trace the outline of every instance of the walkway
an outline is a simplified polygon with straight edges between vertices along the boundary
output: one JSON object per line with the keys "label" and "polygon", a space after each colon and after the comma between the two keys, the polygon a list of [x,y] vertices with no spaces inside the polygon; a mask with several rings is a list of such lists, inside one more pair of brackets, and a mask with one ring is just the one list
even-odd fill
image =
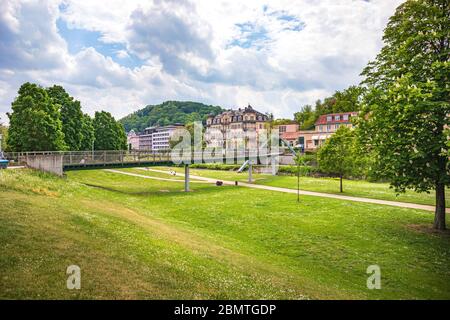
{"label": "walkway", "polygon": [[[424,210],[434,212],[435,206],[403,202],[358,197],[349,196],[317,192],[310,191],[300,190],[301,195],[313,196],[336,199],[350,201],[368,203],[393,206],[404,208]],[[239,186],[241,186],[258,189],[288,193],[297,194],[297,190],[293,189],[284,188],[253,184],[239,182]],[[191,173],[190,177],[194,179],[215,183],[218,179],[207,178],[193,175]],[[152,169],[138,168],[145,170],[168,174],[167,171]],[[224,184],[229,185],[233,185],[236,183],[233,181],[227,181],[221,180]],[[446,213],[450,213],[450,208],[446,208]],[[179,173],[175,174],[179,176],[184,176],[184,174]]]}

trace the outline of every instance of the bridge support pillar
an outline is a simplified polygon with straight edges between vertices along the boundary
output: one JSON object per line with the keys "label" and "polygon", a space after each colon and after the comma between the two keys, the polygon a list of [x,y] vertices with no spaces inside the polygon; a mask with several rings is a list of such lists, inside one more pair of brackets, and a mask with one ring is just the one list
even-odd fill
{"label": "bridge support pillar", "polygon": [[189,165],[187,164],[185,164],[185,192],[189,192],[189,182],[190,178],[189,175]]}

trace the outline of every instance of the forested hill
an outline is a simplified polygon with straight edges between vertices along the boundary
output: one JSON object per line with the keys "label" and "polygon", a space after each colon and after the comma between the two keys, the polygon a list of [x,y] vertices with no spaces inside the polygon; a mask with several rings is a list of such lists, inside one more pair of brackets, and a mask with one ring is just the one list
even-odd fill
{"label": "forested hill", "polygon": [[133,129],[137,132],[143,131],[147,127],[157,125],[163,126],[175,123],[181,123],[183,124],[195,121],[205,121],[208,115],[212,113],[216,115],[225,110],[218,106],[206,105],[201,103],[186,101],[168,101],[157,105],[149,105],[119,120],[124,126],[127,132]]}

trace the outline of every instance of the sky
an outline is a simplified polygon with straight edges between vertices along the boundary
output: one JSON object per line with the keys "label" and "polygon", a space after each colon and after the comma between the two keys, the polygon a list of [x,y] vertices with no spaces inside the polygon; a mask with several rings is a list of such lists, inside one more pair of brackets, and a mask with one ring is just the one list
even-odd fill
{"label": "sky", "polygon": [[82,1],[62,0],[1,0],[0,6],[0,122],[8,123],[6,116],[21,84],[28,81],[44,86],[61,85],[82,104],[83,111],[92,115],[98,110],[105,110],[120,118],[149,104],[157,104],[167,100],[189,100],[235,109],[250,104],[259,111],[273,113],[275,117],[291,118],[304,104],[311,104],[349,86],[360,83],[360,73],[369,60],[373,60],[382,46],[383,28],[402,0],[281,0],[273,1],[251,0],[241,1],[199,0],[109,1],[97,0]]}

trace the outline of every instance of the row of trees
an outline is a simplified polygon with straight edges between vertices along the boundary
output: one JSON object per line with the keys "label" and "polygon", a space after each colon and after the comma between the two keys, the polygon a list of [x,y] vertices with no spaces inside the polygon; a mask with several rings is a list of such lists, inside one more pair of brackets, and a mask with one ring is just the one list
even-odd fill
{"label": "row of trees", "polygon": [[26,82],[19,88],[18,95],[12,104],[12,113],[8,114],[10,121],[7,140],[7,151],[61,151],[68,150],[72,151],[91,150],[94,146],[94,150],[124,150],[127,146],[126,135],[123,126],[114,119],[110,113],[104,111],[96,112],[93,119],[82,111],[80,102],[69,95],[62,86],[55,85],[49,88],[44,88],[36,84]]}
{"label": "row of trees", "polygon": [[409,0],[398,7],[395,14],[390,19],[383,38],[385,45],[374,61],[370,62],[363,72],[364,79],[361,94],[356,104],[360,112],[356,129],[340,128],[325,144],[318,152],[319,163],[323,170],[337,174],[342,178],[343,175],[353,175],[362,168],[366,169],[367,173],[378,178],[390,181],[392,187],[398,192],[403,192],[407,189],[423,192],[435,191],[436,201],[434,228],[445,230],[445,188],[450,186],[449,143],[450,111],[450,0]]}

